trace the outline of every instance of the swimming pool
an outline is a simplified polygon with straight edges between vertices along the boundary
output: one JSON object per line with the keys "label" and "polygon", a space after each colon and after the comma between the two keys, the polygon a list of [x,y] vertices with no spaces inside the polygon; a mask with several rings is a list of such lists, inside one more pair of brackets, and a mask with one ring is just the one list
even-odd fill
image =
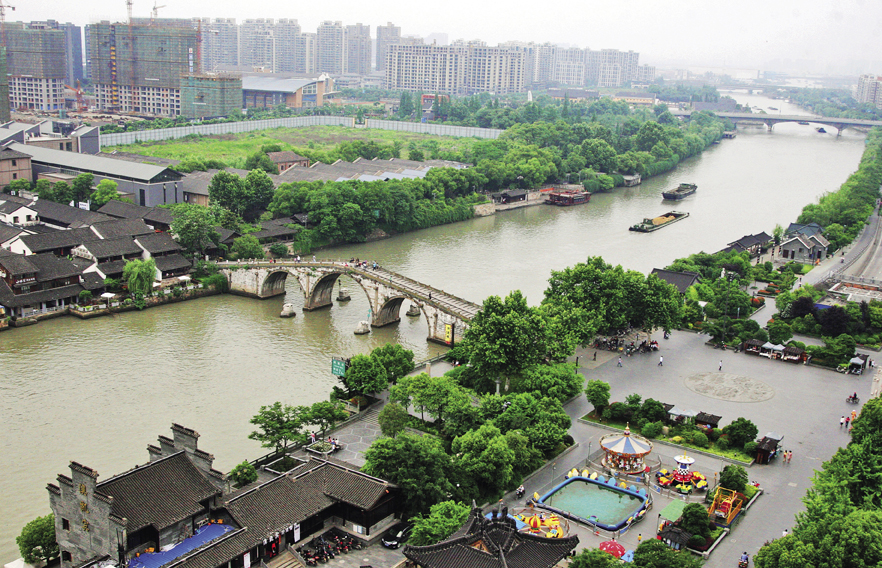
{"label": "swimming pool", "polygon": [[580,476],[574,476],[564,481],[539,499],[539,503],[545,508],[559,513],[573,520],[613,531],[619,530],[628,524],[629,519],[636,520],[643,517],[639,514],[646,509],[648,501],[645,490],[637,491],[616,486],[614,480],[610,482],[595,480]]}

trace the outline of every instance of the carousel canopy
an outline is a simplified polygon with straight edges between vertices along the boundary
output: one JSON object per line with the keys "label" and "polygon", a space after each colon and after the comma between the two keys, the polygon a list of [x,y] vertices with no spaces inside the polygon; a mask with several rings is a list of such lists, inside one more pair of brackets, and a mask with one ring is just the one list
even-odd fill
{"label": "carousel canopy", "polygon": [[639,436],[632,436],[629,429],[620,435],[614,434],[603,437],[600,442],[603,449],[609,452],[621,455],[628,455],[641,456],[650,453],[652,449],[651,443],[647,440]]}

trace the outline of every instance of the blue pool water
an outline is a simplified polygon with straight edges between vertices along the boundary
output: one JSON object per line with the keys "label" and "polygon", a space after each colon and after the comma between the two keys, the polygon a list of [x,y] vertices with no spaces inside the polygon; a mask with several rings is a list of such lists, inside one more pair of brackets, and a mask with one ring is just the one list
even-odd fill
{"label": "blue pool water", "polygon": [[612,531],[619,530],[627,524],[628,519],[636,516],[645,506],[647,497],[636,492],[579,476],[568,479],[554,488],[538,501],[548,508],[557,511],[574,520],[590,524],[596,524],[600,527]]}

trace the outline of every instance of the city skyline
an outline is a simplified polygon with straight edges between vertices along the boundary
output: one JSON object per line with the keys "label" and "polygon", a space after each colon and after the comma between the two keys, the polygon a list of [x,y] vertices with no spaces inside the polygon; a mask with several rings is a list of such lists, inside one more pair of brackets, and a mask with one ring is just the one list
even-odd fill
{"label": "city skyline", "polygon": [[[257,8],[226,0],[196,1],[167,5],[158,11],[161,18],[209,17],[234,18],[240,23],[247,18],[294,18],[304,30],[317,29],[323,21],[342,21],[345,26],[360,22],[375,28],[390,21],[401,28],[402,36],[446,33],[451,41],[480,39],[491,45],[508,41],[545,42],[582,47],[628,49],[640,52],[647,63],[664,66],[708,65],[847,74],[879,72],[882,62],[873,33],[882,23],[882,4],[858,0],[844,0],[834,6],[822,2],[800,3],[790,0],[770,4],[754,0],[739,3],[736,10],[708,9],[707,4],[692,0],[670,5],[635,0],[625,5],[583,5],[567,0],[526,12],[520,4],[509,5],[508,10],[451,0],[429,21],[413,3],[396,0],[384,3],[381,10],[348,0],[316,8],[294,9],[283,3],[266,3]],[[126,16],[125,2],[110,3],[84,0],[75,4],[55,3],[19,3],[15,12],[7,12],[8,20],[59,20],[84,25],[102,20],[123,21]],[[148,17],[154,5],[144,2],[135,2],[134,17]]]}

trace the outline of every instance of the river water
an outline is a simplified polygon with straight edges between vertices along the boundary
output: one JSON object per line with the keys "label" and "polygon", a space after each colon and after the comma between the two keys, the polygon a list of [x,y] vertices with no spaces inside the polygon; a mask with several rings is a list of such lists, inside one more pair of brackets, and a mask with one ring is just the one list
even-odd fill
{"label": "river water", "polygon": [[[332,355],[351,356],[395,340],[413,351],[418,360],[439,353],[440,347],[426,343],[427,323],[403,316],[400,324],[357,337],[352,333],[358,321],[367,318],[368,300],[355,283],[345,280],[353,301],[304,315],[302,294],[289,277],[287,300],[298,306],[296,319],[279,319],[283,298],[261,301],[226,295],[87,321],[66,317],[0,333],[0,482],[5,494],[0,526],[0,557],[5,563],[19,556],[13,539],[29,519],[49,511],[45,487],[74,460],[97,469],[103,479],[148,460],[146,448],[175,421],[202,433],[200,448],[216,455],[216,467],[223,471],[265,452],[249,438],[250,420],[260,406],[278,401],[304,405],[326,398],[335,381],[329,372]],[[530,207],[356,246],[344,247],[318,254],[325,257],[373,259],[392,270],[480,304],[486,296],[521,289],[533,305],[540,301],[549,273],[599,254],[610,263],[645,272],[697,251],[715,252],[745,234],[767,231],[795,220],[802,206],[827,191],[835,190],[856,167],[864,146],[864,136],[849,130],[841,137],[816,133],[814,125],[779,124],[771,134],[762,129],[740,129],[737,139],[725,141],[667,174],[647,181],[640,186],[593,196],[589,204],[572,208]],[[692,216],[651,235],[627,231],[630,225],[673,209],[688,211]],[[661,200],[661,192],[682,182],[697,183],[699,192],[673,206]],[[796,106],[738,92],[734,98],[753,106],[776,107],[784,114],[806,114]]]}

